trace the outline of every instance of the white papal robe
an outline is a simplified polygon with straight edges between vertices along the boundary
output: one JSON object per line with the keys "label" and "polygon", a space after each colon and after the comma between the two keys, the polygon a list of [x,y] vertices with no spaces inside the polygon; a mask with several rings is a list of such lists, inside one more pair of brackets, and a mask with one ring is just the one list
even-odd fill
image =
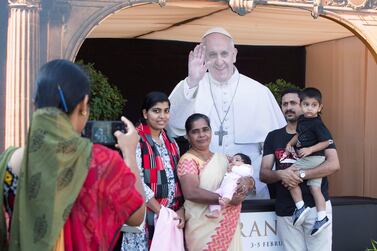
{"label": "white papal robe", "polygon": [[[226,84],[221,84],[212,78],[208,72],[205,75],[198,86],[190,89],[187,83],[186,79],[181,81],[172,92],[169,97],[171,102],[169,126],[169,132],[176,136],[181,136],[185,135],[185,121],[192,113],[201,113],[206,115],[210,118],[212,130],[212,138],[210,149],[213,152],[220,152],[230,155],[240,152],[250,156],[254,170],[254,177],[256,181],[256,194],[255,199],[265,198],[269,198],[267,186],[259,181],[259,174],[262,155],[262,146],[268,132],[285,126],[286,122],[282,113],[274,97],[268,88],[258,82],[239,73],[235,67],[235,72]],[[214,134],[219,130],[220,123],[224,118],[223,127],[227,134],[223,138],[222,146],[219,145],[219,136]],[[225,115],[230,105],[230,109],[227,115]],[[216,106],[219,114],[219,116],[216,111]]]}

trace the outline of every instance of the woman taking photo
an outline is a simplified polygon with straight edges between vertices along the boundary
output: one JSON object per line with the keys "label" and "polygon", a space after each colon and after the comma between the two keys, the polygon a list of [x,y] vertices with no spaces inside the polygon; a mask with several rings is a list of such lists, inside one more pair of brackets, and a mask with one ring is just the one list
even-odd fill
{"label": "woman taking photo", "polygon": [[0,188],[0,204],[2,208],[0,215],[0,250],[85,250],[108,250],[113,248],[113,241],[117,236],[123,223],[137,225],[142,222],[145,209],[142,196],[143,190],[135,159],[136,144],[139,138],[133,125],[126,119],[122,118],[128,128],[127,134],[116,132],[119,146],[123,153],[124,161],[117,152],[100,145],[93,144],[87,139],[81,137],[81,133],[89,117],[89,102],[90,89],[88,76],[80,67],[66,60],[54,60],[44,65],[38,73],[34,104],[36,109],[33,114],[25,147],[17,149],[10,148],[0,156],[0,177],[3,182]]}
{"label": "woman taking photo", "polygon": [[227,170],[229,164],[228,159],[224,154],[218,153],[212,153],[209,149],[212,135],[209,118],[205,115],[196,113],[190,116],[187,120],[185,126],[187,138],[191,146],[188,152],[181,157],[178,167],[178,174],[185,199],[184,205],[186,221],[185,232],[186,246],[189,251],[212,250],[232,250],[230,251],[242,250],[240,235],[239,219],[242,201],[254,185],[252,178],[241,178],[237,187],[237,192],[233,197],[231,202],[232,206],[227,207],[222,210],[218,218],[210,218],[206,217],[209,204],[219,204],[220,195],[214,192],[219,186]]}
{"label": "woman taking photo", "polygon": [[175,141],[166,134],[165,129],[168,123],[170,115],[170,102],[167,95],[161,92],[151,92],[146,95],[142,107],[142,117],[141,122],[137,129],[140,136],[140,141],[136,151],[136,156],[137,162],[144,184],[144,189],[146,197],[147,212],[145,222],[145,226],[140,228],[141,233],[131,233],[127,232],[123,234],[122,250],[126,251],[131,250],[148,250],[152,240],[154,232],[154,222],[155,216],[158,217],[162,205],[175,211],[178,216],[175,220],[179,221],[177,227],[182,229],[185,223],[184,218],[184,211],[182,207],[183,200],[180,187],[177,176],[176,169],[179,158],[179,154],[178,147]]}

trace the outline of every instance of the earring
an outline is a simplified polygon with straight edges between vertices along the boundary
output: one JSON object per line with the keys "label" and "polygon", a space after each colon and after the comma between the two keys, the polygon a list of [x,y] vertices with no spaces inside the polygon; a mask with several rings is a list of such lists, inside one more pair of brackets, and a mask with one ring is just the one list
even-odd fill
{"label": "earring", "polygon": [[80,113],[82,116],[86,116],[87,115],[87,111],[80,111]]}

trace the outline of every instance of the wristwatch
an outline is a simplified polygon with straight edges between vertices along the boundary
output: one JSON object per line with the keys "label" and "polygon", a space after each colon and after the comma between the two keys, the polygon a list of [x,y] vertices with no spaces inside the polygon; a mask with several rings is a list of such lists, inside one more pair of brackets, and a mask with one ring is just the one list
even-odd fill
{"label": "wristwatch", "polygon": [[299,170],[299,177],[302,179],[304,179],[306,175],[304,170]]}

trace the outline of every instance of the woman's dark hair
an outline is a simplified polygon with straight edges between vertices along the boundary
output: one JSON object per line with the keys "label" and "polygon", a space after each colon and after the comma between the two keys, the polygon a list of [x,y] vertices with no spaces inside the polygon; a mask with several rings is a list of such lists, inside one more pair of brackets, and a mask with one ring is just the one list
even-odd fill
{"label": "woman's dark hair", "polygon": [[244,163],[244,164],[248,164],[251,165],[251,161],[250,157],[242,153],[237,153],[233,155],[236,156],[236,155],[240,156],[242,160]]}
{"label": "woman's dark hair", "polygon": [[168,102],[169,107],[170,109],[170,101],[167,95],[163,92],[157,91],[152,91],[154,92],[150,92],[145,96],[141,109],[141,121],[144,125],[146,122],[143,116],[143,110],[145,110],[147,111],[158,103],[163,102]]}
{"label": "woman's dark hair", "polygon": [[40,69],[37,76],[36,85],[36,91],[34,101],[36,108],[52,107],[56,107],[68,114],[70,114],[78,104],[78,103],[82,101],[86,95],[90,95],[90,81],[86,72],[79,66],[67,60],[57,59],[44,64]]}
{"label": "woman's dark hair", "polygon": [[188,134],[191,129],[192,129],[193,123],[200,119],[204,119],[206,122],[209,128],[211,128],[210,124],[210,120],[209,117],[203,114],[199,113],[195,113],[188,117],[185,123],[186,134]]}

